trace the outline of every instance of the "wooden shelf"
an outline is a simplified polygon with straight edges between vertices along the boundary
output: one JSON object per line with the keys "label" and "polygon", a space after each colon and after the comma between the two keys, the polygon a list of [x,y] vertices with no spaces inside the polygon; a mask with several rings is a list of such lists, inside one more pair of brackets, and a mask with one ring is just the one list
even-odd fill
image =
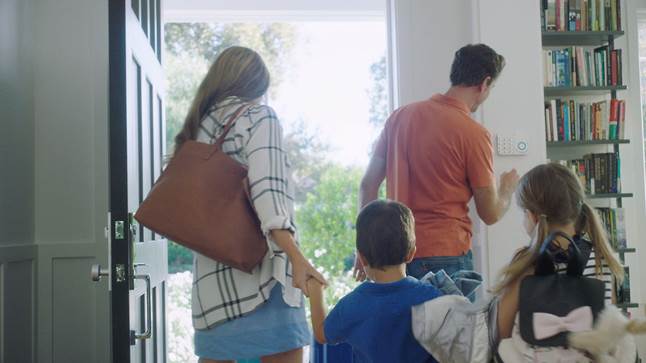
{"label": "wooden shelf", "polygon": [[565,46],[578,45],[576,46],[586,45],[591,46],[607,44],[610,38],[615,39],[624,35],[624,31],[542,31],[542,42],[543,46]]}
{"label": "wooden shelf", "polygon": [[617,307],[621,309],[636,308],[640,307],[639,306],[639,304],[635,303],[624,303],[622,304],[617,304]]}
{"label": "wooden shelf", "polygon": [[631,253],[636,253],[636,249],[634,248],[619,248],[621,249],[616,249],[615,251],[620,254]]}
{"label": "wooden shelf", "polygon": [[607,199],[624,198],[628,198],[633,197],[633,193],[605,193],[603,194],[586,194],[586,198],[591,199]]}
{"label": "wooden shelf", "polygon": [[627,144],[631,141],[627,139],[621,139],[619,140],[594,140],[572,141],[558,141],[546,142],[547,147],[574,147],[578,146],[599,145],[608,145],[623,144]]}
{"label": "wooden shelf", "polygon": [[544,92],[545,96],[579,95],[602,94],[614,91],[619,91],[628,89],[625,85],[620,85],[618,86],[604,86],[596,87],[598,86],[582,87],[544,87]]}

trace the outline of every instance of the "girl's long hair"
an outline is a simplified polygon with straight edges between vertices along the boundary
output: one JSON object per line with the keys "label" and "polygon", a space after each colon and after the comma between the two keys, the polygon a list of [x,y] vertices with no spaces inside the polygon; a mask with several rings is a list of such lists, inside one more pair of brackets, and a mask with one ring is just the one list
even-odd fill
{"label": "girl's long hair", "polygon": [[623,267],[611,251],[606,234],[599,217],[593,208],[586,203],[584,191],[580,181],[571,170],[560,164],[552,163],[536,166],[521,178],[517,191],[517,198],[520,208],[531,212],[539,217],[535,239],[532,245],[524,247],[516,252],[510,264],[501,271],[499,281],[491,290],[496,294],[500,294],[508,287],[534,268],[543,241],[550,232],[549,225],[564,225],[575,222],[576,233],[585,236],[591,240],[595,254],[595,268],[597,275],[601,277],[603,264],[608,266],[612,273],[620,282],[623,278]]}
{"label": "girl's long hair", "polygon": [[248,48],[237,46],[233,46],[224,50],[217,57],[199,87],[184,122],[182,129],[175,138],[175,154],[184,142],[195,139],[202,120],[210,109],[226,98],[233,96],[247,102],[260,98],[266,93],[269,86],[270,80],[268,69],[259,54]]}

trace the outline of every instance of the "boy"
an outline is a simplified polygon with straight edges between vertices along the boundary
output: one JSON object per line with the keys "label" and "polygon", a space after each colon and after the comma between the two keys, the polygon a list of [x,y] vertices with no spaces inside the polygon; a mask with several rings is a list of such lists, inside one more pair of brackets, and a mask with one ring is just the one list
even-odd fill
{"label": "boy", "polygon": [[339,301],[327,318],[323,301],[323,286],[313,278],[308,281],[313,329],[317,342],[334,344],[346,342],[352,346],[356,362],[418,363],[419,362],[437,362],[414,338],[411,325],[411,307],[435,298],[442,294],[430,284],[425,284],[412,277],[406,277],[406,264],[411,261],[415,253],[415,236],[412,212],[405,205],[392,201],[374,201],[363,208],[358,217],[356,245],[359,257],[371,282],[365,282]]}

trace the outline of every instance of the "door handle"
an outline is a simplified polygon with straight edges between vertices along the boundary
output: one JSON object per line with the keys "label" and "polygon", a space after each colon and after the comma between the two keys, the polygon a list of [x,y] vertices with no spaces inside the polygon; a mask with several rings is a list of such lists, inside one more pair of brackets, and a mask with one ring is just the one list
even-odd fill
{"label": "door handle", "polygon": [[102,277],[107,277],[110,275],[108,270],[107,272],[102,266],[98,264],[95,264],[91,266],[91,277],[92,281],[96,282],[100,281]]}
{"label": "door handle", "polygon": [[151,338],[152,332],[152,300],[151,279],[149,274],[138,274],[134,275],[135,280],[136,279],[144,280],[146,287],[145,295],[146,297],[146,309],[144,318],[145,320],[145,331],[141,333],[135,333],[134,336],[135,339],[143,340]]}

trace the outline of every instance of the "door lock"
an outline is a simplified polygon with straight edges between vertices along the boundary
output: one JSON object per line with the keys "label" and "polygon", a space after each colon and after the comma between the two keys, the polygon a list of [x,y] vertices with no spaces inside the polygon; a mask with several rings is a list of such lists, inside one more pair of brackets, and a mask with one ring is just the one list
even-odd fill
{"label": "door lock", "polygon": [[92,281],[96,282],[100,281],[102,277],[108,277],[109,275],[109,270],[107,271],[102,267],[98,264],[95,264],[91,266],[91,277]]}

